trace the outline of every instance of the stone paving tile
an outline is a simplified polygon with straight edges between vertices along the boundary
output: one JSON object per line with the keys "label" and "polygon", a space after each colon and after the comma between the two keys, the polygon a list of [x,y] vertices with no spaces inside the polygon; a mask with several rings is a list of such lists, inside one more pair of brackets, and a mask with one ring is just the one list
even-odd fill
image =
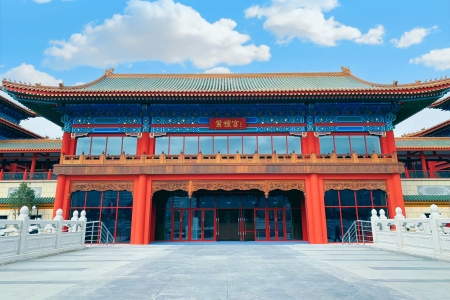
{"label": "stone paving tile", "polygon": [[[146,246],[119,245],[112,247],[93,247],[85,251],[49,257],[0,266],[0,287],[2,300],[16,299],[17,294],[22,288],[27,290],[25,299],[99,299],[103,300],[128,299],[315,299],[384,299],[436,299],[436,294],[443,300],[448,294],[448,285],[450,281],[449,263],[371,249],[363,246],[343,246],[339,244],[315,245],[288,243],[206,243],[202,244],[157,244]],[[34,293],[28,293],[29,287],[34,287]]]}

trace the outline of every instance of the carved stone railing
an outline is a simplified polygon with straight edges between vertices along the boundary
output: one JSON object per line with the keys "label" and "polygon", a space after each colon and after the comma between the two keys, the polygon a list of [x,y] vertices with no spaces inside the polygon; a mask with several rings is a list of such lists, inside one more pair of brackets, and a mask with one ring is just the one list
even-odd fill
{"label": "carved stone railing", "polygon": [[61,155],[60,165],[86,165],[93,164],[97,165],[112,164],[121,164],[132,165],[136,164],[145,165],[151,164],[155,165],[162,164],[285,164],[308,163],[398,163],[397,154],[378,154],[374,152],[372,155],[344,154],[338,154],[334,153],[330,154],[298,154],[294,153],[290,154],[238,154],[219,154],[208,155],[200,153],[196,155],[185,155],[182,153],[178,155],[167,155],[163,153],[160,155],[124,155],[107,155],[103,154],[99,155]]}

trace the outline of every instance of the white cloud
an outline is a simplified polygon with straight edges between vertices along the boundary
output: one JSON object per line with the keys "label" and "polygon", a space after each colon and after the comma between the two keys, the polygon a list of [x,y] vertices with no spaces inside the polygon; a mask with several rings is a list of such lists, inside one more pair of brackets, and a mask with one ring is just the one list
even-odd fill
{"label": "white cloud", "polygon": [[232,73],[230,69],[225,67],[214,67],[216,68],[209,69],[204,71],[205,74],[225,74]]}
{"label": "white cloud", "polygon": [[449,69],[450,69],[450,48],[446,48],[442,49],[438,49],[432,50],[428,53],[424,54],[421,56],[410,60],[410,63],[417,64],[421,63],[425,65],[426,66],[434,68],[435,70],[442,71]]}
{"label": "white cloud", "polygon": [[[39,83],[50,86],[57,86],[62,80],[55,78],[47,73],[36,70],[33,65],[23,63],[19,66],[9,70],[5,73],[0,75],[3,78],[34,84]],[[52,138],[62,137],[62,131],[60,127],[42,117],[38,117],[22,121],[20,124],[24,128],[42,136],[48,136]],[[2,91],[0,91],[0,95],[19,105],[24,106]]]}
{"label": "white cloud", "polygon": [[23,63],[19,66],[9,70],[5,73],[1,75],[0,74],[1,78],[5,78],[31,84],[40,83],[47,86],[58,86],[59,82],[63,81],[54,77],[44,72],[39,71],[35,69],[33,65]]}
{"label": "white cloud", "polygon": [[436,109],[432,109],[426,108],[397,125],[394,131],[395,136],[399,137],[404,134],[415,132],[419,131],[424,128],[429,128],[450,119],[450,111],[443,111]]}
{"label": "white cloud", "polygon": [[129,0],[124,15],[116,14],[99,25],[88,24],[81,33],[75,33],[67,40],[54,40],[50,42],[51,46],[45,50],[45,63],[56,69],[66,69],[81,65],[85,65],[102,68],[142,61],[155,60],[162,61],[166,63],[183,63],[190,60],[196,67],[205,69],[213,67],[219,64],[238,65],[244,65],[256,61],[266,61],[270,59],[270,47],[263,45],[246,44],[251,40],[249,35],[240,33],[234,30],[237,24],[232,19],[221,19],[213,23],[209,23],[196,11],[192,8],[170,0],[158,0],[153,2],[138,0]]}
{"label": "white cloud", "polygon": [[425,28],[419,27],[415,28],[410,31],[403,33],[403,34],[399,40],[394,38],[389,41],[394,44],[398,48],[406,48],[412,45],[421,43],[425,37],[438,28],[439,27],[435,26],[430,28]]}
{"label": "white cloud", "polygon": [[258,5],[248,8],[245,12],[245,17],[250,18],[256,17],[259,18],[265,17],[264,28],[276,35],[279,43],[285,43],[290,41],[296,37],[301,40],[306,41],[310,41],[316,44],[324,46],[335,46],[338,41],[345,40],[353,41],[364,44],[381,44],[384,33],[384,27],[379,24],[376,28],[370,29],[368,33],[362,34],[358,28],[347,26],[336,21],[332,15],[329,19],[325,19],[324,12],[332,10],[339,5],[338,0],[272,0],[271,5],[264,7]]}
{"label": "white cloud", "polygon": [[35,3],[42,4],[47,3],[52,1],[50,0],[33,0]]}

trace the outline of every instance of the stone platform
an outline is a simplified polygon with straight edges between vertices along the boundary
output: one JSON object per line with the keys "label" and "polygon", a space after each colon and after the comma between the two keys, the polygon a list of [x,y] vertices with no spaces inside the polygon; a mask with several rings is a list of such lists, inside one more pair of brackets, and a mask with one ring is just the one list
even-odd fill
{"label": "stone platform", "polygon": [[2,300],[17,299],[100,299],[104,300],[125,299],[359,299],[448,299],[450,280],[450,263],[381,251],[358,245],[344,246],[339,244],[315,245],[296,243],[218,243],[180,244],[154,244],[146,246],[117,245],[112,247],[96,246],[85,250],[0,266],[0,291]]}

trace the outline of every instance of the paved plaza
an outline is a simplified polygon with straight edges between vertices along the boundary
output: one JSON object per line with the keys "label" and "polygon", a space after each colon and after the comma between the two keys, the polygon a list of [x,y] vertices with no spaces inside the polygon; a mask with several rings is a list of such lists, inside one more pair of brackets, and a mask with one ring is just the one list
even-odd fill
{"label": "paved plaza", "polygon": [[376,250],[363,246],[344,246],[339,244],[317,245],[293,243],[228,243],[192,244],[156,244],[145,246],[116,245],[112,247],[98,246],[85,250],[0,266],[0,292],[2,300],[13,299],[177,299],[384,299],[448,299],[450,280],[450,263]]}

